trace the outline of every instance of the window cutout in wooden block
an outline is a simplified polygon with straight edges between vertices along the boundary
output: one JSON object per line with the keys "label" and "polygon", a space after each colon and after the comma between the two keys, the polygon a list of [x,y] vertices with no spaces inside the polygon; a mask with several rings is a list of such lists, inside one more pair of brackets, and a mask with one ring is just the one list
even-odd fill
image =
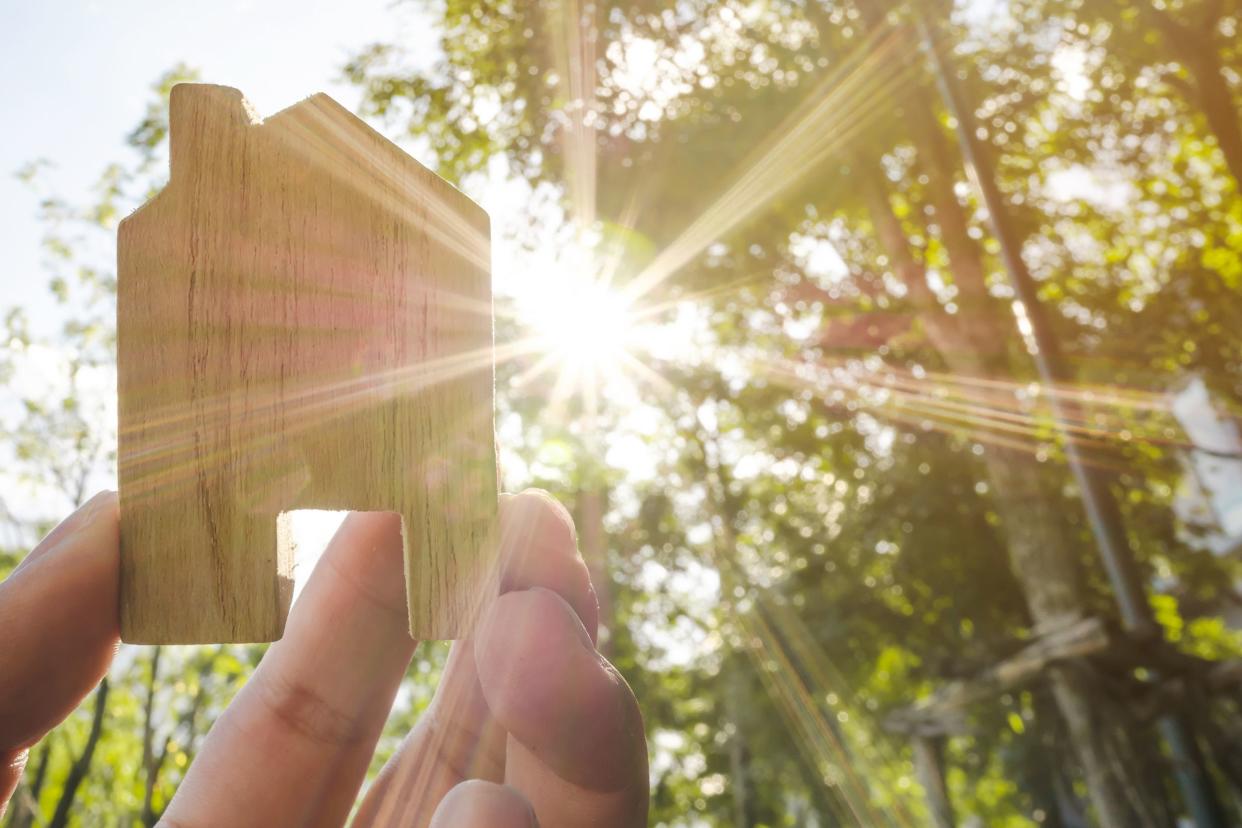
{"label": "window cutout in wooden block", "polygon": [[292,603],[296,604],[323,552],[348,513],[328,510],[295,510],[283,513],[281,519],[288,521],[286,528],[293,543],[294,560]]}
{"label": "window cutout in wooden block", "polygon": [[118,243],[118,350],[122,638],[129,643],[267,642],[281,636],[292,590],[292,545],[280,515],[298,509],[392,511],[402,515],[411,635],[417,638],[456,638],[467,632],[492,576],[497,496],[493,419],[493,374],[489,220],[484,211],[325,95],[316,95],[261,122],[236,89],[184,83],[172,89],[170,104],[171,178],[164,190],[120,224]]}

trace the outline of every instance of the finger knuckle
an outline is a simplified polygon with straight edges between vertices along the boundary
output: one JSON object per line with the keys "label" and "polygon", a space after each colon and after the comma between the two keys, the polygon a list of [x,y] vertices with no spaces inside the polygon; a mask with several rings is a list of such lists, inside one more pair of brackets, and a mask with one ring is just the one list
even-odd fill
{"label": "finger knuckle", "polygon": [[279,725],[315,743],[334,746],[343,746],[361,741],[366,736],[366,724],[360,717],[342,709],[320,693],[310,684],[285,677],[274,676],[259,681],[258,694],[268,712]]}

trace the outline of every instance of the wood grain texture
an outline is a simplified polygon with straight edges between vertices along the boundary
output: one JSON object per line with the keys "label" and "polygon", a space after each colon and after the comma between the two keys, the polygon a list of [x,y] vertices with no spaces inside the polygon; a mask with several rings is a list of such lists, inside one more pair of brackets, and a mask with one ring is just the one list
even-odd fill
{"label": "wood grain texture", "polygon": [[122,638],[129,643],[265,642],[281,636],[291,596],[293,553],[285,513],[299,508],[392,511],[402,516],[411,634],[417,638],[455,638],[467,632],[492,567],[497,497],[494,434],[489,222],[483,210],[323,94],[259,121],[236,89],[184,83],[173,88],[170,103],[171,179],[163,191],[120,224],[118,244],[118,350]]}

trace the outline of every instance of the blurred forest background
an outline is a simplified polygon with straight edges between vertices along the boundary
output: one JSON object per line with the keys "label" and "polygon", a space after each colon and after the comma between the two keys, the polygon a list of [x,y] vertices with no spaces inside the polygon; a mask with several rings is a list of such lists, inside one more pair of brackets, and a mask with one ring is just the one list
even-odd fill
{"label": "blurred forest background", "polygon": [[[429,63],[397,42],[375,43],[340,69],[363,94],[360,114],[469,192],[506,185],[531,207],[524,221],[504,223],[508,250],[585,249],[582,278],[616,286],[636,324],[612,377],[579,364],[570,390],[525,357],[498,366],[498,416],[506,489],[542,485],[571,506],[603,603],[604,649],[632,684],[645,712],[652,754],[653,825],[1106,825],[1242,824],[1242,506],[1236,419],[1242,400],[1242,51],[1235,0],[959,0],[958,6],[882,0],[446,1],[422,3],[436,20],[441,52]],[[77,504],[115,473],[113,241],[117,222],[166,180],[166,100],[171,85],[196,73],[181,65],[154,82],[149,110],[85,204],[39,189],[49,286],[71,320],[52,338],[34,332],[22,307],[6,309],[0,343],[0,439],[6,463],[0,576],[51,526],[5,506],[36,491]],[[263,655],[262,646],[124,647],[104,685],[34,752],[6,826],[154,825],[212,723]],[[1123,613],[1066,458],[1075,449],[1120,509],[1123,555],[1151,607]],[[377,769],[430,699],[446,649],[437,643],[420,649],[375,761]],[[527,337],[517,289],[498,297],[498,342]],[[1033,357],[1040,332],[1059,345],[1057,382],[1042,382]],[[1015,302],[1014,269],[1029,271],[1040,307]],[[43,167],[35,162],[18,173],[38,191]]]}

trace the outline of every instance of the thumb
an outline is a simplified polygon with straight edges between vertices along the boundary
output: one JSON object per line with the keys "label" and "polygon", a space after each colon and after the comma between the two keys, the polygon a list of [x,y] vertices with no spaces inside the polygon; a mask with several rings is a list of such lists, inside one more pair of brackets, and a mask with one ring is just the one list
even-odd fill
{"label": "thumb", "polygon": [[0,636],[6,643],[0,650],[0,813],[17,785],[27,749],[65,718],[105,674],[118,644],[119,515],[116,493],[104,492],[93,498],[51,532],[0,586]]}

